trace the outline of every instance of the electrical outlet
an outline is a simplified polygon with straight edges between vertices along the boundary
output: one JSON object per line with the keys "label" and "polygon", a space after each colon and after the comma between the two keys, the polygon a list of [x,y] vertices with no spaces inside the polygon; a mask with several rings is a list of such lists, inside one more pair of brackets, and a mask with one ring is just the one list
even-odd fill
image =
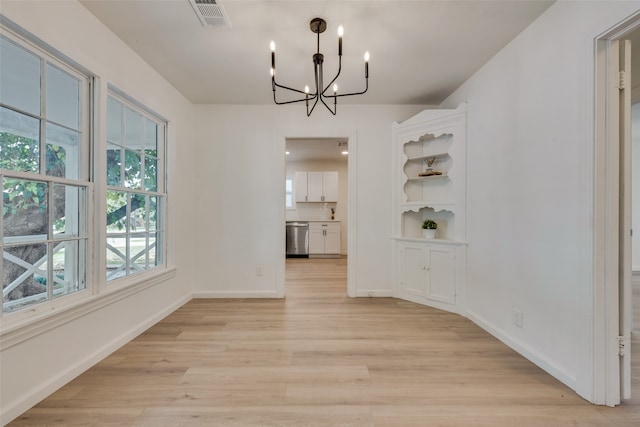
{"label": "electrical outlet", "polygon": [[262,276],[263,274],[263,266],[261,265],[257,265],[256,270],[256,275],[258,276]]}
{"label": "electrical outlet", "polygon": [[513,308],[512,314],[512,318],[513,324],[517,327],[522,328],[523,326],[523,314],[520,310],[514,309]]}

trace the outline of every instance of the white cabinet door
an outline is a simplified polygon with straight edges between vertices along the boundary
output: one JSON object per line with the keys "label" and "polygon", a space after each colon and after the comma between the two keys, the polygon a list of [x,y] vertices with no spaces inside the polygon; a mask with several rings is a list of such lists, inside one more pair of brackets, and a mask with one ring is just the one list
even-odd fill
{"label": "white cabinet door", "polygon": [[323,227],[325,231],[324,250],[326,254],[340,254],[340,224],[334,223],[327,223],[325,228]]}
{"label": "white cabinet door", "polygon": [[295,174],[295,202],[307,202],[307,189],[308,185],[307,172],[296,171]]}
{"label": "white cabinet door", "polygon": [[401,291],[417,296],[422,297],[426,297],[426,261],[425,248],[420,245],[412,245],[406,244],[402,250],[403,254],[401,258],[401,282],[400,280]]}
{"label": "white cabinet door", "polygon": [[327,172],[323,172],[323,202],[338,202],[338,171],[329,171]]}
{"label": "white cabinet door", "polygon": [[451,304],[455,304],[455,267],[454,263],[455,257],[453,251],[449,248],[441,248],[433,247],[427,249],[428,263],[427,267],[428,275],[428,283],[427,298],[438,301]]}
{"label": "white cabinet door", "polygon": [[411,301],[444,309],[451,309],[450,305],[456,305],[455,249],[442,245],[414,242],[405,242],[400,245],[400,297]]}
{"label": "white cabinet door", "polygon": [[307,172],[307,202],[323,202],[323,172]]}
{"label": "white cabinet door", "polygon": [[320,223],[311,222],[309,225],[309,254],[324,254],[324,241],[325,237],[323,228],[322,228]]}

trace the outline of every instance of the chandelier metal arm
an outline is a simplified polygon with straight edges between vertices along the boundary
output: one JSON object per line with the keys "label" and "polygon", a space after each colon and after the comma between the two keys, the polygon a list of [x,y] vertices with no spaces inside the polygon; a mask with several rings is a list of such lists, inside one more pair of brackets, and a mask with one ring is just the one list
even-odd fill
{"label": "chandelier metal arm", "polygon": [[[303,91],[297,89],[282,85],[276,82],[274,78],[272,78],[272,86],[274,99],[274,103],[278,105],[282,105],[312,100],[318,96],[316,95],[310,95]],[[276,87],[288,90],[305,95],[305,98],[303,98],[287,101],[277,101],[276,96]]]}
{"label": "chandelier metal arm", "polygon": [[366,83],[365,88],[363,91],[358,92],[354,92],[343,94],[327,95],[323,95],[323,97],[328,98],[336,98],[349,96],[356,95],[360,95],[366,93],[368,90],[368,79],[366,79]]}
{"label": "chandelier metal arm", "polygon": [[322,96],[327,96],[325,93],[334,83],[340,75],[341,71],[341,61],[342,57],[340,54],[339,58],[338,71],[334,78],[331,81],[322,91]]}

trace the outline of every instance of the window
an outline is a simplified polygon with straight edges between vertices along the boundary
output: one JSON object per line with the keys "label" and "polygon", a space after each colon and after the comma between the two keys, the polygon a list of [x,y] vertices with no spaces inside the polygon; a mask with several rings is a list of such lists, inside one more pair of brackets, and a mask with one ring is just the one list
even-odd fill
{"label": "window", "polygon": [[91,79],[77,69],[30,44],[19,39],[8,32],[0,37],[0,174],[3,192],[0,204],[2,215],[0,222],[0,250],[3,258],[0,268],[3,284],[3,314],[38,304],[51,304],[55,299],[84,290],[87,286],[87,264],[90,248],[87,218],[91,191],[88,160],[89,99]]}
{"label": "window", "polygon": [[286,208],[290,208],[288,209],[294,208],[294,203],[293,205],[294,200],[293,195],[293,177],[286,177],[285,188],[285,196]]}
{"label": "window", "polygon": [[106,202],[107,208],[106,277],[108,281],[164,265],[165,222],[162,214],[166,199],[164,179],[164,153],[166,129],[166,122],[115,91],[110,92],[107,104],[107,134],[106,175],[107,187]]}

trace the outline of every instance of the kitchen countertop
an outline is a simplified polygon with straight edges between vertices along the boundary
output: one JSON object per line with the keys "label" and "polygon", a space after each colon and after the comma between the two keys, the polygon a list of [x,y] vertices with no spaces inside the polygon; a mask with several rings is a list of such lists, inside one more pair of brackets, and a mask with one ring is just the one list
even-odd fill
{"label": "kitchen countertop", "polygon": [[322,223],[328,222],[337,223],[342,221],[338,220],[313,220],[299,219],[297,220],[286,220],[286,223],[301,222],[324,222]]}

